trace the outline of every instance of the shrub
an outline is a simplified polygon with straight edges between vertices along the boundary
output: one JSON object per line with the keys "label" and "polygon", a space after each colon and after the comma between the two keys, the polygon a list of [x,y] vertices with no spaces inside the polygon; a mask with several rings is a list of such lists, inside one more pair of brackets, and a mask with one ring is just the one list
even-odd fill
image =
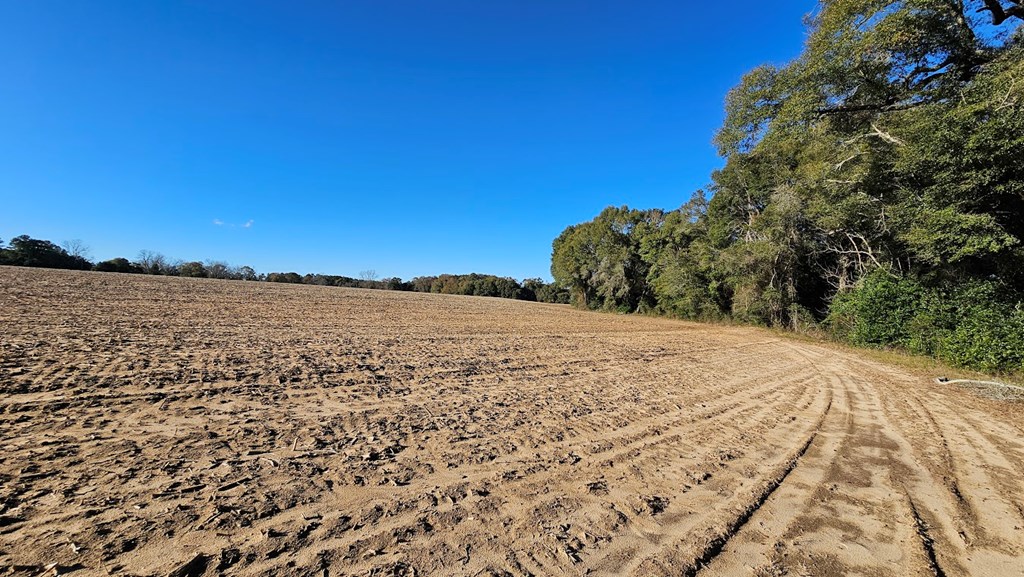
{"label": "shrub", "polygon": [[830,311],[825,323],[835,337],[858,345],[876,347],[898,346],[909,349],[912,340],[911,327],[920,310],[923,294],[921,286],[914,280],[895,278],[883,271],[877,271],[862,279],[854,289],[837,294],[830,305]]}
{"label": "shrub", "polygon": [[875,273],[866,277],[852,290],[839,294],[833,299],[826,325],[834,337],[857,345],[877,347],[899,347],[914,353],[934,356],[953,365],[991,372],[1024,371],[1024,303],[1019,294],[1015,294],[996,281],[970,281],[951,288],[944,286],[928,288],[913,280],[894,278],[884,273]]}
{"label": "shrub", "polygon": [[953,365],[967,367],[989,372],[1018,371],[1024,370],[1024,303],[1018,298],[1015,303],[1012,295],[1003,294],[999,287],[993,283],[979,283],[957,292],[950,303],[955,309],[956,322],[941,339],[937,347],[937,356]]}

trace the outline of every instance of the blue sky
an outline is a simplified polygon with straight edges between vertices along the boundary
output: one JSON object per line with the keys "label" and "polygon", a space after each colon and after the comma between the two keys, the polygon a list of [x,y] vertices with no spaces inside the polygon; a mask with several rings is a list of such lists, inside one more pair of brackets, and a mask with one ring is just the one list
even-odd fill
{"label": "blue sky", "polygon": [[82,239],[96,258],[130,257],[147,248],[184,260],[217,259],[267,272],[288,270],[350,275],[374,268],[382,277],[477,272],[518,277],[549,277],[550,243],[566,226],[592,218],[606,205],[677,208],[720,164],[710,140],[721,121],[725,93],[749,69],[763,62],[783,63],[798,55],[806,34],[801,19],[816,6],[813,1],[687,3],[678,1],[440,0],[385,0],[302,2],[224,1],[80,1],[8,0],[0,6],[0,239],[22,234],[56,241]]}

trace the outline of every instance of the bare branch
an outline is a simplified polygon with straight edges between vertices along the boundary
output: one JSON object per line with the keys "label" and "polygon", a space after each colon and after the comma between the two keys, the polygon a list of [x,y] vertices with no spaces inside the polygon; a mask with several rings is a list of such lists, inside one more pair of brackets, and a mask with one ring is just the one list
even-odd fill
{"label": "bare branch", "polygon": [[65,240],[61,245],[61,246],[70,256],[88,259],[90,255],[90,247],[81,240],[79,239]]}
{"label": "bare branch", "polygon": [[885,102],[854,105],[842,105],[831,108],[820,108],[813,111],[816,114],[821,115],[844,114],[863,112],[887,112],[907,110],[931,103],[931,100],[922,99],[908,102],[889,101]]}
{"label": "bare branch", "polygon": [[996,107],[996,111],[1002,110],[1005,108],[1016,106],[1018,103],[1016,99],[1011,97],[1017,85],[1017,79],[1013,78],[1009,87],[1000,104]]}
{"label": "bare branch", "polygon": [[1007,20],[1015,17],[1020,19],[1024,19],[1024,7],[1019,0],[1010,0],[1013,5],[1008,8],[1004,8],[1000,0],[983,0],[985,6],[979,9],[978,12],[987,11],[991,13],[993,25],[998,26],[1002,24]]}
{"label": "bare branch", "polygon": [[898,146],[903,146],[906,144],[902,140],[883,131],[875,124],[871,122],[871,127],[874,131],[871,135],[876,136],[885,141]]}
{"label": "bare branch", "polygon": [[[899,146],[904,146],[905,142],[898,138],[882,130],[873,122],[870,125],[873,130],[870,132],[858,135],[848,140],[843,141],[843,145],[847,146],[865,138],[872,137],[876,137],[891,144]],[[848,161],[863,153],[858,153],[853,156],[844,160],[837,165],[835,169],[840,169]]]}
{"label": "bare branch", "polygon": [[[945,60],[938,64],[933,66],[921,65],[912,70],[904,79],[904,87],[909,89],[915,86],[920,87],[927,86],[931,81],[940,77],[947,72],[945,69],[953,63],[955,59],[953,55],[949,55]],[[922,75],[927,75],[921,80],[915,80]]]}
{"label": "bare branch", "polygon": [[[857,152],[844,159],[835,165],[834,170],[841,170],[845,164],[864,154],[863,152]],[[844,182],[849,182],[848,180]]]}

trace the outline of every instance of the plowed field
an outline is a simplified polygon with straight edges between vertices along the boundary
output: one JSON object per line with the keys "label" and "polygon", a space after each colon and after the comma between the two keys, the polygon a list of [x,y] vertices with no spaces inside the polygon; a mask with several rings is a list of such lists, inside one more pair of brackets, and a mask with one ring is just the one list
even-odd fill
{"label": "plowed field", "polygon": [[147,575],[761,575],[1024,575],[1024,405],[989,399],[837,348],[785,339],[765,331],[574,311],[566,307],[492,299],[238,282],[0,268],[0,574]]}

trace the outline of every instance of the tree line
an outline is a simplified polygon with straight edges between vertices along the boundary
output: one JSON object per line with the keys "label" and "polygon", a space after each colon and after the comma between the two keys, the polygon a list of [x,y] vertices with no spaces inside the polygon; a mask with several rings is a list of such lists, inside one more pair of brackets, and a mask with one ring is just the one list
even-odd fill
{"label": "tree line", "polygon": [[721,319],[821,333],[858,345],[901,348],[959,365],[991,371],[1024,371],[1024,100],[1024,6],[1019,1],[923,0],[906,1],[824,0],[808,19],[809,33],[802,55],[784,66],[762,66],[750,71],[726,97],[726,118],[714,141],[726,164],[712,175],[707,193],[698,190],[681,208],[667,211],[609,207],[591,221],[566,228],[553,244],[551,273],[577,306],[594,309],[653,313],[693,319]]}
{"label": "tree line", "polygon": [[159,253],[147,250],[140,251],[135,261],[120,257],[93,263],[88,257],[88,248],[80,241],[70,241],[61,245],[23,235],[12,239],[6,244],[0,239],[0,265],[36,267],[169,276],[299,284],[494,297],[563,304],[569,303],[569,292],[539,278],[530,278],[520,282],[513,278],[479,274],[424,276],[405,281],[397,277],[378,279],[375,271],[363,271],[358,278],[336,275],[314,274],[301,275],[295,272],[258,273],[251,266],[233,266],[221,261],[183,261],[170,259]]}
{"label": "tree line", "polygon": [[316,274],[300,275],[294,272],[284,273],[271,273],[266,276],[267,282],[277,282],[329,286],[381,289],[427,293],[493,297],[551,303],[569,304],[569,292],[539,278],[529,278],[520,282],[511,277],[503,277],[473,273],[460,275],[452,274],[444,274],[437,276],[421,276],[405,281],[398,277],[376,279],[372,271],[364,271],[358,279],[344,276]]}

